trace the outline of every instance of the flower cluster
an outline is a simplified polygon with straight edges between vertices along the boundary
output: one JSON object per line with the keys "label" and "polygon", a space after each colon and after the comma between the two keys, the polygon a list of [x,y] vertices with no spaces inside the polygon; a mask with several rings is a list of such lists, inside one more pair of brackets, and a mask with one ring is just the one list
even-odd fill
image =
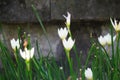
{"label": "flower cluster", "polygon": [[110,45],[112,44],[112,37],[113,39],[113,43],[115,40],[117,36],[118,38],[118,33],[120,30],[120,22],[118,23],[117,24],[117,20],[114,19],[114,21],[110,18],[111,23],[117,34],[115,36],[111,37],[112,36],[108,33],[107,35],[98,37],[98,40],[101,45],[104,46],[107,44]]}
{"label": "flower cluster", "polygon": [[[112,36],[108,33],[107,35],[98,37],[98,40],[101,45],[104,46],[104,47],[106,51],[106,53],[107,51],[109,55],[113,54],[111,52],[112,47],[111,49],[112,45],[111,47],[112,42],[115,42],[115,40],[118,41],[119,34],[120,28],[120,21],[118,24],[117,20],[114,19],[113,21],[110,17],[110,19],[111,23],[116,33],[114,36]],[[114,45],[114,44],[113,43],[113,45]]]}
{"label": "flower cluster", "polygon": [[[22,51],[20,48],[20,53],[21,57],[27,61],[28,61],[33,57],[34,53],[34,48],[33,48],[30,50],[27,49],[27,47],[25,47],[25,51]],[[19,39],[15,40],[14,37],[11,41],[10,39],[11,47],[12,47],[14,51],[16,51],[17,48],[19,51],[20,45],[19,40],[21,42]],[[14,53],[15,53],[15,52],[14,52]]]}
{"label": "flower cluster", "polygon": [[[98,40],[102,46],[105,46],[107,43],[107,45],[111,45],[112,43],[112,39],[111,41],[112,38],[110,34],[108,33],[107,35],[98,37]],[[116,34],[113,38],[113,40],[114,42],[116,38]]]}
{"label": "flower cluster", "polygon": [[68,29],[70,32],[69,28],[70,30],[70,25],[71,19],[70,21],[71,17],[71,15],[68,11],[67,13],[67,16],[63,15],[64,16],[66,20],[65,25],[66,23],[67,28],[65,27],[66,28],[62,28],[58,29],[58,34],[59,36],[62,40],[64,48],[69,51],[71,50],[75,42],[75,41],[74,39],[73,41],[71,36],[67,39],[69,40],[66,40],[67,34],[68,36]]}
{"label": "flower cluster", "polygon": [[[66,53],[67,59],[68,59],[69,67],[70,67],[70,73],[71,75],[70,78],[73,78],[73,70],[72,70],[73,68],[72,68],[71,59],[70,59],[70,54],[69,53],[70,53],[70,51],[72,48],[74,46],[75,40],[72,39],[71,31],[70,31],[70,19],[71,19],[71,14],[69,12],[67,12],[67,16],[63,15],[65,18],[66,20],[65,24],[66,24],[66,27],[63,29],[62,27],[61,29],[58,29],[58,34],[61,39]],[[70,37],[68,37],[68,39],[66,39],[69,32]],[[66,27],[67,27],[67,28]],[[68,79],[69,79],[69,78]]]}

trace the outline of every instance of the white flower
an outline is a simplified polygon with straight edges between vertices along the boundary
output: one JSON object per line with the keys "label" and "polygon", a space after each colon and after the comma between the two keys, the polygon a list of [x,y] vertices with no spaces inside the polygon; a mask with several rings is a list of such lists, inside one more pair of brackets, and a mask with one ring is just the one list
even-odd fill
{"label": "white flower", "polygon": [[60,70],[63,70],[63,67],[61,65]]}
{"label": "white flower", "polygon": [[59,36],[62,40],[66,38],[68,33],[68,31],[66,27],[64,29],[62,28],[58,29],[58,34]]}
{"label": "white flower", "polygon": [[99,38],[98,36],[98,40],[101,45],[104,46],[106,45],[106,39],[104,37],[100,36]]}
{"label": "white flower", "polygon": [[17,47],[18,50],[20,48],[19,39],[15,40],[14,37],[11,41],[10,39],[11,46],[15,51]]}
{"label": "white flower", "polygon": [[71,15],[68,11],[67,13],[67,16],[63,15],[66,20],[66,26],[69,27],[70,27],[71,19]]}
{"label": "white flower", "polygon": [[64,39],[63,42],[63,46],[64,46],[66,50],[70,51],[72,48],[75,42],[76,41],[71,39],[73,38],[69,37],[68,40]]}
{"label": "white flower", "polygon": [[[111,39],[111,35],[109,33],[103,37],[106,39],[106,43],[109,45],[111,45],[111,41],[112,43]],[[116,37],[115,35],[113,38],[113,41],[115,41]]]}
{"label": "white flower", "polygon": [[[111,45],[111,41],[112,43],[111,39],[111,35],[109,33],[103,37],[102,36],[98,37],[98,40],[101,45],[105,46],[106,44]],[[113,38],[113,42],[114,42],[116,38],[116,34]]]}
{"label": "white flower", "polygon": [[33,48],[30,50],[29,51],[26,47],[25,50],[26,51],[22,51],[20,48],[20,54],[22,58],[28,61],[31,59],[29,58],[32,58],[34,54],[34,48]]}
{"label": "white flower", "polygon": [[120,31],[120,21],[117,25],[117,22],[114,18],[114,23],[113,21],[110,17],[110,20],[115,30],[116,31]]}
{"label": "white flower", "polygon": [[92,80],[93,78],[93,74],[91,69],[89,68],[88,67],[85,71],[85,76],[88,80]]}

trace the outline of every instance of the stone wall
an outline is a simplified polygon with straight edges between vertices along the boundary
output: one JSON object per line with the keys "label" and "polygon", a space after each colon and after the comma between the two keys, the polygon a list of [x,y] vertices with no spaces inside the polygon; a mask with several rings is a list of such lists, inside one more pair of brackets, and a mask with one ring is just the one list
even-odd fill
{"label": "stone wall", "polygon": [[[32,46],[36,48],[34,49],[37,49],[36,44],[36,40],[37,40],[40,47],[39,48],[39,49],[41,53],[41,55],[46,56],[47,56],[50,50],[50,48],[47,40],[40,25],[35,23],[27,23],[29,24],[25,23],[27,24],[3,24],[2,27],[2,31],[4,31],[0,33],[0,39],[5,41],[2,41],[6,43],[8,47],[11,51],[12,53],[12,49],[10,44],[10,40],[13,38],[17,39],[18,35],[17,36],[18,32],[18,26],[20,26],[20,29],[21,27],[23,33],[26,32],[26,33],[31,35],[31,38]],[[83,59],[85,59],[86,56],[88,51],[91,44],[90,43],[90,35],[92,34],[93,37],[97,39],[97,38],[101,33],[103,34],[107,34],[108,30],[108,22],[100,23],[102,22],[83,22],[85,23],[81,22],[73,22],[71,26],[71,30],[74,38],[78,53],[82,52]],[[45,28],[47,32],[48,38],[52,47],[52,50],[54,54],[53,54],[56,58],[57,59],[59,60],[61,57],[65,56],[62,44],[57,32],[58,28],[63,27],[65,27],[64,21],[63,23],[59,22],[53,23],[52,22],[50,23],[46,22],[48,23],[44,23]],[[74,57],[74,54],[72,50],[70,55]],[[37,53],[38,52],[34,52],[36,53],[36,57],[38,56]],[[5,36],[5,39],[2,37]],[[52,53],[49,55],[52,56]]]}
{"label": "stone wall", "polygon": [[33,22],[37,22],[36,18],[35,18],[33,10],[32,11],[31,5],[34,5],[38,11],[39,15],[40,13],[41,19],[44,21],[59,20],[63,20],[65,19],[61,16],[64,14],[68,11],[72,14],[72,19],[75,20],[97,20],[101,21],[108,20],[110,16],[111,17],[115,17],[119,18],[120,14],[119,7],[120,9],[120,1],[118,0],[13,0],[0,0],[0,21],[5,22],[18,23]]}
{"label": "stone wall", "polygon": [[[13,38],[17,39],[18,37],[18,26],[22,26],[20,27],[22,30],[22,35],[25,31],[28,35],[29,33],[31,38],[32,47],[36,47],[34,48],[37,49],[36,46],[36,42],[37,40],[40,47],[39,49],[43,51],[42,52],[44,56],[48,55],[48,54],[50,50],[50,48],[48,42],[44,34],[42,29],[39,24],[34,24],[30,23],[32,24],[19,24],[21,25],[15,24],[3,24],[2,27],[3,25],[2,30],[4,32],[0,33],[0,36],[1,34],[0,39],[5,40],[4,42],[8,45],[8,48],[12,50],[10,43],[10,40]],[[56,47],[58,44],[60,39],[59,38],[57,32],[57,27],[58,29],[57,25],[49,24],[48,24],[43,25],[47,27],[45,27],[46,29],[48,38],[52,47],[53,53],[56,53],[56,49],[57,51]],[[2,37],[5,36],[5,39]]]}

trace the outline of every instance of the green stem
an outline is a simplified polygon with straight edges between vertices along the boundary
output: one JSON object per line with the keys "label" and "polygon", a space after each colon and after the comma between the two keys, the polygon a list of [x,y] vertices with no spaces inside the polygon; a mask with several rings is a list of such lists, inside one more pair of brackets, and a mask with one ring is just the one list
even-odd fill
{"label": "green stem", "polygon": [[30,70],[30,62],[26,60],[26,66],[29,73]]}
{"label": "green stem", "polygon": [[119,32],[116,33],[117,36],[116,41],[117,39],[116,51],[115,61],[116,63],[115,62],[116,68],[119,66],[119,41],[120,37],[119,36]]}
{"label": "green stem", "polygon": [[111,51],[110,50],[110,45],[108,45],[108,55],[110,56]]}
{"label": "green stem", "polygon": [[114,57],[115,59],[114,55],[115,56],[114,52],[114,48],[113,37],[113,26],[110,27],[111,31],[111,35],[112,45],[111,43],[112,47],[112,62],[114,67],[114,59],[115,61]]}
{"label": "green stem", "polygon": [[106,58],[108,64],[111,69],[112,69],[112,66],[111,61],[105,48],[103,47],[105,46],[100,45],[103,50],[104,50],[105,54],[104,54]]}
{"label": "green stem", "polygon": [[17,64],[17,70],[16,75],[17,73],[18,80],[20,80],[20,71],[21,67],[20,66],[20,62],[18,58],[18,53],[17,55],[18,51],[17,46],[15,50],[14,49],[14,54]]}
{"label": "green stem", "polygon": [[27,74],[28,79],[31,80],[32,80],[32,77],[30,69],[30,61],[26,60],[25,62],[26,62]]}
{"label": "green stem", "polygon": [[66,54],[68,61],[70,69],[70,76],[73,78],[71,79],[75,79],[75,77],[72,64],[70,57],[70,51],[66,50],[65,49],[66,53]]}
{"label": "green stem", "polygon": [[[81,64],[80,61],[77,50],[76,51],[76,47],[74,43],[73,49],[75,53],[76,58],[78,62],[78,68],[81,68]],[[70,27],[66,27],[68,28],[68,32],[71,38],[73,38],[72,34],[70,30]]]}
{"label": "green stem", "polygon": [[17,64],[18,62],[18,53],[17,55],[18,51],[17,46],[16,49],[14,50],[14,54]]}

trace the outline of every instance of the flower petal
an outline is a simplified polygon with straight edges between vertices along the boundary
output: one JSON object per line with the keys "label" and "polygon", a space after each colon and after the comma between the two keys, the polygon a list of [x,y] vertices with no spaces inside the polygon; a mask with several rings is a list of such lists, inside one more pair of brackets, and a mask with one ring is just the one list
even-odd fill
{"label": "flower petal", "polygon": [[34,54],[34,48],[31,49],[30,57],[32,58]]}
{"label": "flower petal", "polygon": [[68,33],[68,31],[66,27],[64,29],[62,28],[58,29],[58,34],[59,36],[62,40],[66,38]]}
{"label": "flower petal", "polygon": [[90,80],[92,80],[93,76],[92,71],[90,68],[87,68],[85,71],[85,77]]}
{"label": "flower petal", "polygon": [[71,39],[73,38],[69,37],[68,40],[64,39],[63,41],[63,45],[65,49],[69,51],[70,50],[71,50],[75,42],[76,41]]}
{"label": "flower petal", "polygon": [[20,54],[23,59],[26,59],[26,55],[24,51],[22,52],[21,48],[20,50]]}

